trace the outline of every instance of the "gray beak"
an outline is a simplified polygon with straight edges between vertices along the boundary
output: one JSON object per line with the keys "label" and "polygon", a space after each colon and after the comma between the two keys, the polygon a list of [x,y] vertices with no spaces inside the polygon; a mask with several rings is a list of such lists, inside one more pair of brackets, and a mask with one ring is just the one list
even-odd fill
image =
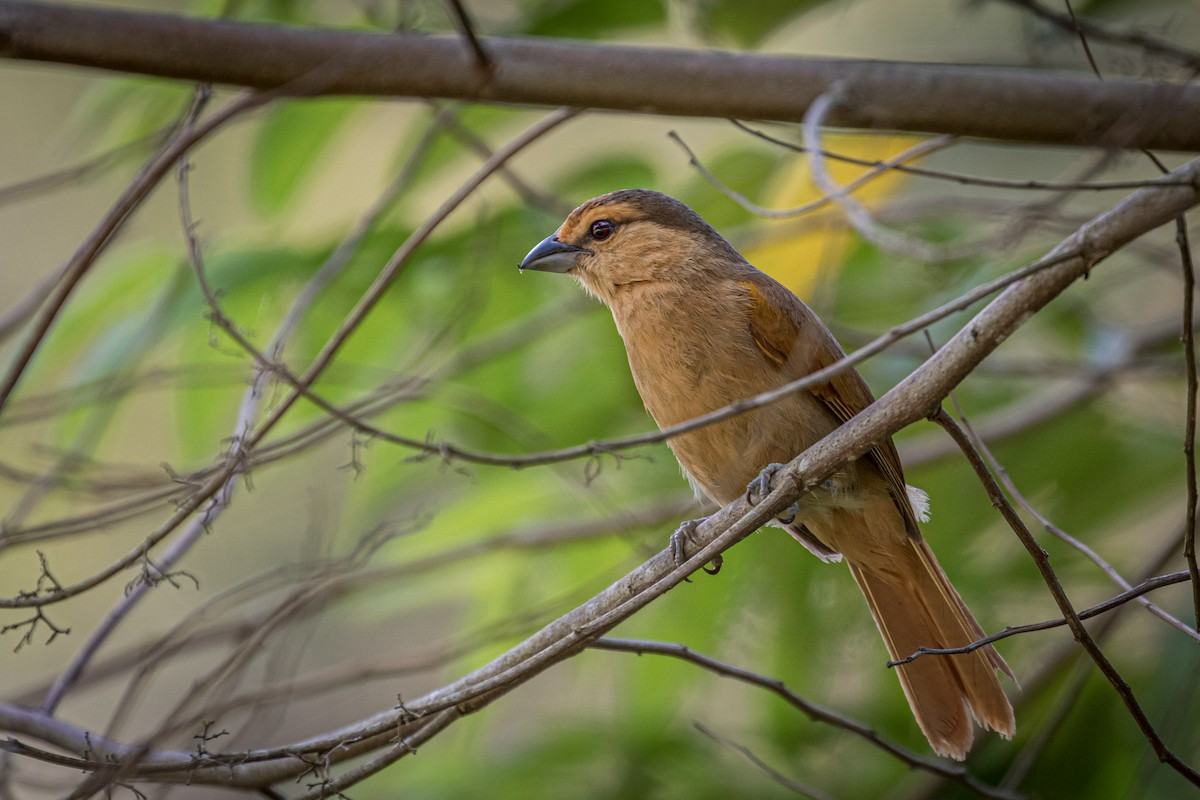
{"label": "gray beak", "polygon": [[564,273],[574,267],[580,254],[590,252],[582,248],[565,243],[557,239],[555,235],[551,235],[542,241],[530,251],[519,265],[520,270],[528,269],[556,273]]}

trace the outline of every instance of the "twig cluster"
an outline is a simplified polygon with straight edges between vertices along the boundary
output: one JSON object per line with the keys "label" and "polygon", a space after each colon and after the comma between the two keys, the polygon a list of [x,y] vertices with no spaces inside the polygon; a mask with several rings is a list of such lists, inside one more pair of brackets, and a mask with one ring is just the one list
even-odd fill
{"label": "twig cluster", "polygon": [[[837,363],[784,386],[665,430],[533,452],[503,453],[395,430],[377,418],[572,317],[579,305],[541,313],[453,352],[435,332],[383,383],[349,400],[332,400],[326,382],[343,350],[431,237],[490,178],[497,175],[530,204],[559,213],[564,204],[511,169],[514,157],[581,112],[564,104],[493,152],[460,123],[453,108],[431,102],[429,124],[399,171],[297,295],[265,346],[226,306],[206,267],[203,231],[191,208],[188,155],[231,122],[286,96],[347,91],[348,66],[327,63],[321,68],[245,81],[252,87],[206,115],[212,92],[202,85],[176,123],[150,137],[42,179],[0,190],[0,202],[56,189],[153,143],[157,150],[68,262],[0,318],[0,338],[25,331],[0,382],[0,427],[28,425],[144,390],[155,382],[197,379],[186,370],[136,369],[104,381],[40,395],[20,396],[45,343],[81,284],[156,187],[174,170],[189,280],[199,288],[214,338],[250,367],[204,378],[247,382],[232,429],[210,466],[188,471],[128,469],[68,452],[50,452],[48,470],[0,462],[0,476],[27,489],[0,529],[2,548],[67,537],[158,514],[166,501],[175,508],[122,556],[74,582],[60,583],[43,553],[31,586],[0,596],[0,609],[31,615],[0,626],[0,634],[18,634],[15,650],[70,633],[47,616],[53,608],[133,573],[122,594],[54,678],[24,696],[0,702],[0,751],[85,774],[71,798],[144,783],[220,785],[281,797],[279,786],[291,785],[301,798],[337,797],[557,664],[591,649],[667,656],[772,693],[815,722],[841,730],[932,781],[951,781],[981,798],[1017,798],[1022,777],[1058,723],[1052,720],[1026,745],[1002,785],[992,786],[962,766],[914,753],[858,720],[799,696],[778,680],[674,644],[611,638],[608,633],[824,481],[841,465],[912,422],[930,418],[950,435],[907,444],[910,464],[961,451],[1002,518],[1025,548],[1060,612],[1056,619],[1009,626],[960,649],[922,648],[895,664],[965,652],[1005,638],[1066,626],[1075,641],[1043,674],[1055,674],[1079,652],[1104,676],[1159,760],[1198,787],[1200,772],[1173,748],[1101,644],[1118,614],[1140,606],[1192,640],[1200,633],[1148,597],[1166,586],[1190,584],[1196,621],[1200,621],[1200,579],[1195,542],[1197,500],[1194,269],[1184,213],[1200,202],[1200,161],[1147,181],[1095,181],[1108,156],[1089,161],[1068,181],[1015,181],[969,176],[911,163],[962,143],[948,132],[884,161],[857,161],[868,170],[846,185],[835,182],[825,162],[841,157],[821,142],[827,124],[859,119],[867,81],[828,82],[798,110],[775,115],[800,122],[801,147],[735,122],[771,147],[784,144],[805,154],[820,197],[799,207],[776,212],[727,187],[679,136],[672,135],[702,177],[753,214],[780,219],[820,213],[835,215],[864,240],[901,259],[956,262],[987,248],[1014,248],[1079,191],[1133,191],[1090,220],[1058,218],[1072,233],[1041,257],[993,278],[874,338]],[[288,635],[332,606],[387,582],[420,576],[496,551],[554,547],[658,524],[683,514],[690,503],[671,501],[597,521],[555,520],[541,529],[506,532],[387,567],[370,566],[381,547],[424,526],[420,513],[370,527],[341,556],[314,557],[217,593],[151,641],[101,658],[101,650],[152,592],[201,582],[178,564],[218,528],[256,471],[348,434],[350,471],[361,473],[368,444],[459,470],[471,465],[516,468],[582,462],[576,482],[586,487],[609,460],[809,389],[984,302],[988,303],[881,400],[786,465],[773,492],[752,506],[745,498],[718,510],[695,531],[695,551],[680,565],[666,549],[655,553],[583,602],[558,600],[515,619],[410,653],[404,660],[355,664],[297,677],[289,665],[268,664],[268,678],[249,690],[238,683],[270,644],[289,653]],[[1166,572],[1164,555],[1137,581],[1128,580],[1095,549],[1055,525],[1024,497],[986,443],[1032,428],[1094,398],[1129,375],[1164,368],[1156,358],[1181,328],[1186,369],[1185,515],[1169,544],[1187,568]],[[941,405],[1013,333],[1108,258],[1156,228],[1174,222],[1183,289],[1182,321],[1114,332],[1117,356],[1064,376],[1048,358],[1027,367],[1034,376],[1053,370],[1066,383],[998,410],[974,427],[957,424]],[[289,350],[313,308],[405,193],[439,137],[449,132],[483,161],[397,248],[312,359],[300,365]],[[289,702],[373,679],[442,669],[487,643],[521,635],[525,639],[457,679],[341,726],[276,746],[237,746],[224,720],[246,708],[267,713]],[[977,241],[948,245],[924,240],[854,196],[859,187],[894,171],[948,183],[1055,194],[1009,212],[1022,218]],[[504,69],[528,54],[513,43],[480,38],[462,3],[449,2],[459,33],[453,44],[471,63],[471,96],[516,97]],[[1097,565],[1122,591],[1080,610],[1016,506]],[[148,732],[131,733],[135,706],[162,666],[197,650],[220,653]],[[1195,68],[1194,54],[1140,34],[1123,34],[1050,11],[1034,1],[1009,0],[1076,34],[1132,45]],[[20,31],[7,55],[45,58],[46,43],[23,26],[44,13],[74,24],[91,14],[0,1],[0,30]],[[73,691],[126,677],[105,731],[67,722],[59,710]],[[701,724],[700,730],[794,792],[824,796],[727,736]],[[55,492],[87,494],[100,502],[90,511],[34,522],[36,510]],[[305,404],[320,412],[318,419],[281,431]],[[190,23],[119,15],[110,18],[150,27]],[[300,61],[314,42],[279,34]],[[252,602],[257,610],[230,623],[221,614]],[[1059,707],[1057,721],[1065,718],[1083,677]],[[221,32],[199,24],[197,34],[220,37]]]}

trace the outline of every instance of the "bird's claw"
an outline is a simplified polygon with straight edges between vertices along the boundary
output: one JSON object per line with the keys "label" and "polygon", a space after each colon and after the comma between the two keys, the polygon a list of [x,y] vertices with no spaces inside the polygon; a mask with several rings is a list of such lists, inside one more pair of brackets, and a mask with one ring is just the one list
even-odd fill
{"label": "bird's claw", "polygon": [[[776,473],[786,465],[779,463],[772,463],[760,471],[759,475],[747,484],[746,499],[749,504],[754,505],[770,494],[772,481]],[[797,502],[793,502],[784,513],[776,518],[781,525],[788,525],[794,523],[799,512],[799,506]]]}
{"label": "bird's claw", "polygon": [[753,506],[771,493],[774,475],[786,465],[779,463],[771,463],[762,469],[757,476],[747,484],[746,499]]}
{"label": "bird's claw", "polygon": [[[695,545],[695,530],[707,517],[683,521],[670,536],[670,549],[673,560],[677,566],[681,566],[687,561],[686,550],[688,545]],[[724,558],[719,553],[707,564],[701,568],[708,574],[715,575],[720,571]]]}

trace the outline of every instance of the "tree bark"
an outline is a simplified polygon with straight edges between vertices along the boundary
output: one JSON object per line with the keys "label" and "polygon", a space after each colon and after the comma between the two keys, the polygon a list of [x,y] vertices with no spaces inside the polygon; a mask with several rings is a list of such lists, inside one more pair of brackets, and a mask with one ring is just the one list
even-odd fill
{"label": "tree bark", "polygon": [[1200,151],[1200,86],[1123,80],[1098,81],[1090,75],[1021,69],[783,56],[598,44],[542,39],[482,38],[488,61],[481,61],[467,38],[405,33],[384,34],[208,20],[167,15],[0,0],[0,57],[43,61],[203,82],[283,90],[296,95],[338,94],[448,98],[484,102],[605,109],[630,112],[798,122],[815,98],[836,90],[840,101],[827,118],[829,125],[862,129],[941,133],[1047,144]]}

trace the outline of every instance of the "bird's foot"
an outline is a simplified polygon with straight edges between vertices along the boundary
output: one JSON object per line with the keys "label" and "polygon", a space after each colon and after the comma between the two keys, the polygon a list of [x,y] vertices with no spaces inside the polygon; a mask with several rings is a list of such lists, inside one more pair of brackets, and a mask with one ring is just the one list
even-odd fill
{"label": "bird's foot", "polygon": [[[746,499],[749,504],[754,505],[770,494],[772,487],[772,481],[776,473],[786,465],[779,463],[772,463],[763,469],[747,486]],[[788,525],[794,523],[799,512],[799,506],[797,502],[793,502],[784,512],[775,519],[782,525]]]}
{"label": "bird's foot", "polygon": [[[670,549],[673,560],[678,567],[687,561],[686,550],[688,545],[696,546],[695,536],[696,528],[708,517],[703,517],[682,522],[670,537]],[[723,557],[719,554],[701,569],[711,575],[716,575],[720,570],[723,563]]]}

